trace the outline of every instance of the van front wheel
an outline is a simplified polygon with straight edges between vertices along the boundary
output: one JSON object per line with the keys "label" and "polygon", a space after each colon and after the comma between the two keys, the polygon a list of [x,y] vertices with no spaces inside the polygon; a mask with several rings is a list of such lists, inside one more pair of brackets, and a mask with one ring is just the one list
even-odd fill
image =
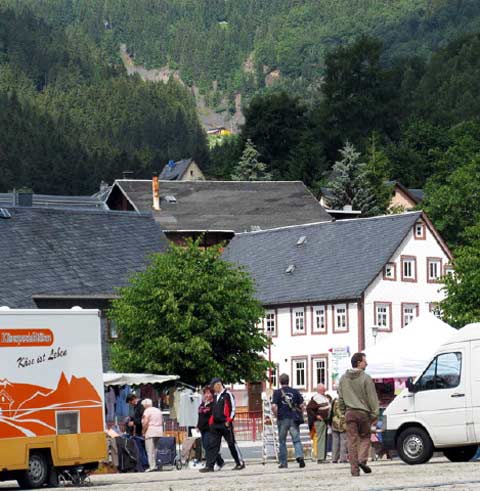
{"label": "van front wheel", "polygon": [[447,448],[443,450],[444,456],[452,462],[467,462],[471,460],[475,455],[478,449],[478,445],[468,445],[470,446],[455,447]]}
{"label": "van front wheel", "polygon": [[21,476],[17,479],[20,489],[36,489],[44,486],[48,479],[49,472],[47,459],[45,455],[39,452],[31,452],[29,460],[29,469],[23,472]]}
{"label": "van front wheel", "polygon": [[432,457],[434,449],[432,442],[427,432],[423,428],[415,427],[409,427],[402,431],[397,440],[397,450],[401,459],[408,464],[413,465],[426,463]]}

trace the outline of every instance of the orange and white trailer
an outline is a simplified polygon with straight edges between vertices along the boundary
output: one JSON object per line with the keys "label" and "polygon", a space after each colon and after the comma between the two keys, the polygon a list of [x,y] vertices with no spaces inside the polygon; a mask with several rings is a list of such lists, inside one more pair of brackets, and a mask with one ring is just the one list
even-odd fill
{"label": "orange and white trailer", "polygon": [[47,484],[55,486],[67,476],[71,480],[79,482],[106,457],[106,440],[104,430],[104,412],[100,320],[99,311],[76,308],[69,310],[19,310],[0,307],[0,480],[17,480],[21,488],[38,488]]}

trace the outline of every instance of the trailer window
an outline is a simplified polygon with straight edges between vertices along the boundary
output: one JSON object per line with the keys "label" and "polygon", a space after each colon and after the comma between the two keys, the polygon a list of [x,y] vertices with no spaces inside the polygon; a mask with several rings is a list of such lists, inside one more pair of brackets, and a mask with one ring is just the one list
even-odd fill
{"label": "trailer window", "polygon": [[63,411],[56,413],[57,429],[57,435],[70,434],[75,434],[79,433],[79,411]]}
{"label": "trailer window", "polygon": [[418,390],[422,391],[429,390],[448,389],[456,387],[460,384],[462,359],[462,354],[458,352],[453,352],[451,353],[444,353],[437,356],[431,363],[420,378],[417,383]]}

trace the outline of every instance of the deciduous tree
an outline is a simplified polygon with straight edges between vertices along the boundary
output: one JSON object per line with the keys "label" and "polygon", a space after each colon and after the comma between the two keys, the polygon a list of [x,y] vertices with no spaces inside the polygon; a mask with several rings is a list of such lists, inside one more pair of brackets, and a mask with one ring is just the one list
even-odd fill
{"label": "deciduous tree", "polygon": [[120,298],[114,301],[109,315],[118,324],[119,338],[112,348],[112,362],[115,369],[121,371],[178,374],[184,382],[194,384],[205,383],[217,375],[227,382],[265,379],[269,362],[261,356],[267,346],[267,338],[257,327],[258,320],[263,317],[263,307],[254,297],[254,288],[252,280],[247,273],[222,259],[220,246],[201,251],[198,242],[187,242],[186,247],[172,245],[167,253],[153,256],[147,269],[131,278],[129,286],[120,289]]}

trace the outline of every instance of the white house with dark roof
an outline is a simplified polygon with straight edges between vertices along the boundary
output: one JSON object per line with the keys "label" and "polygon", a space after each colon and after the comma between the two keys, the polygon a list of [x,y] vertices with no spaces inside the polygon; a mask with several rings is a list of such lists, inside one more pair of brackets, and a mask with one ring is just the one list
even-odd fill
{"label": "white house with dark roof", "polygon": [[278,382],[278,373],[290,373],[292,386],[308,392],[313,391],[318,383],[325,383],[329,389],[335,389],[337,365],[338,359],[362,350],[391,333],[401,329],[421,313],[431,311],[443,297],[441,277],[451,269],[452,255],[426,215],[421,212],[410,212],[404,214],[285,227],[267,231],[238,234],[225,250],[224,258],[245,267],[255,279],[258,299],[265,305],[266,315],[260,326],[273,339],[270,351],[266,354],[277,366],[273,378],[273,386]]}

